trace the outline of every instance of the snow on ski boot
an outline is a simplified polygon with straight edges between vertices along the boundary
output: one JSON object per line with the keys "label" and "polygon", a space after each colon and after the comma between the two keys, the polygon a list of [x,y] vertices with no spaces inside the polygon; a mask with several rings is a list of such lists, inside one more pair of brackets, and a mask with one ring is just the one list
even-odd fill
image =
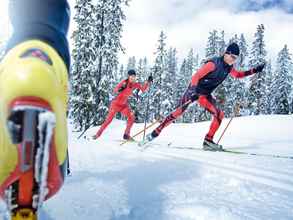
{"label": "snow on ski boot", "polygon": [[215,143],[211,140],[205,139],[203,143],[203,150],[208,151],[223,151],[223,149],[222,145],[217,144]]}
{"label": "snow on ski boot", "polygon": [[42,205],[44,201],[56,194],[63,184],[67,168],[67,118],[66,114],[68,97],[68,71],[63,61],[56,51],[46,43],[36,40],[29,40],[16,46],[6,54],[0,65],[0,160],[0,197],[6,202],[8,210],[13,220],[18,219],[31,219],[35,220],[39,209]]}

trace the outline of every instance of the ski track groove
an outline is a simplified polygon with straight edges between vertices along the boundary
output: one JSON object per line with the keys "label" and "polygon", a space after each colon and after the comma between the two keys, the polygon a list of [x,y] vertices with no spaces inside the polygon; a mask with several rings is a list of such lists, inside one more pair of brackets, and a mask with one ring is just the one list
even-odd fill
{"label": "ski track groove", "polygon": [[[164,148],[173,150],[174,152],[175,150],[182,151],[193,151],[191,152],[198,151],[203,151],[199,148],[191,147],[168,147],[164,146]],[[293,172],[291,172],[279,170],[269,168],[265,170],[272,172],[277,172],[275,173],[291,176],[293,176]],[[243,154],[238,154],[238,156],[246,157],[249,156],[253,156],[255,155]],[[257,168],[256,166],[252,166],[249,164],[245,164],[245,166],[248,166],[252,168]],[[287,160],[287,158],[279,158],[275,157],[277,158],[271,158],[275,160],[280,159]],[[257,157],[264,158],[268,158],[265,156],[255,156]],[[258,166],[258,169],[262,169],[263,167]],[[226,150],[235,150],[232,148],[230,148]],[[236,156],[237,154],[233,155]],[[220,151],[219,153],[221,153]],[[204,156],[206,156],[205,154]]]}
{"label": "ski track groove", "polygon": [[[254,182],[272,187],[278,188],[286,191],[293,192],[293,184],[292,177],[288,175],[281,174],[263,169],[249,167],[241,165],[229,163],[222,161],[219,162],[211,161],[211,159],[215,160],[215,158],[208,156],[200,154],[201,155],[196,155],[196,151],[194,154],[186,155],[181,154],[178,152],[163,152],[159,150],[155,149],[150,146],[146,149],[142,151],[142,153],[157,158],[170,159],[170,158],[179,160],[188,161],[194,161],[202,164],[206,166],[210,166],[216,168],[219,172],[226,173],[232,176],[234,176],[240,179],[249,180]],[[136,153],[140,149],[132,150],[127,147],[122,150],[132,153]],[[220,152],[212,152],[215,153],[222,153]],[[199,156],[201,157],[194,157]]]}

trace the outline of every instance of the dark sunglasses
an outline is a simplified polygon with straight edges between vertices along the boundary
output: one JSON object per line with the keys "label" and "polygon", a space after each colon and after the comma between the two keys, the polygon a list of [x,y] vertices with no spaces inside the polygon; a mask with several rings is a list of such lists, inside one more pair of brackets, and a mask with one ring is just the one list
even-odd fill
{"label": "dark sunglasses", "polygon": [[233,54],[229,52],[226,54],[229,54],[232,58],[232,59],[236,60],[238,57],[238,56]]}

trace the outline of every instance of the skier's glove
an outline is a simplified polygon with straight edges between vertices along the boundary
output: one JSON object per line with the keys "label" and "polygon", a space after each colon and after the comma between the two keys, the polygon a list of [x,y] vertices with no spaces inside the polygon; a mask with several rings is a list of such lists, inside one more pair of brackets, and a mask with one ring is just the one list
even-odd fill
{"label": "skier's glove", "polygon": [[150,83],[154,82],[153,81],[153,78],[151,74],[150,76],[149,76],[147,81]]}
{"label": "skier's glove", "polygon": [[253,67],[253,72],[256,73],[262,72],[265,66],[264,62],[263,64],[259,65],[254,68]]}

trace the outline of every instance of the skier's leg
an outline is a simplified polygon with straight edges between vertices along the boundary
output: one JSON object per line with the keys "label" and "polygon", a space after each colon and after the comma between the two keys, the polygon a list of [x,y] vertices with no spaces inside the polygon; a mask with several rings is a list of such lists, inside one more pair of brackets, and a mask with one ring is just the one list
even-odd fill
{"label": "skier's leg", "polygon": [[124,134],[124,139],[129,139],[130,137],[130,132],[135,120],[135,116],[133,112],[131,110],[129,106],[127,105],[121,112],[125,117],[126,115],[127,120],[127,124]]}
{"label": "skier's leg", "polygon": [[151,134],[153,138],[159,136],[162,131],[162,130],[168,126],[185,112],[188,107],[190,103],[188,104],[184,104],[187,103],[190,99],[189,95],[188,97],[188,92],[186,92],[183,96],[179,102],[176,109],[164,119],[164,120]]}
{"label": "skier's leg", "polygon": [[118,110],[116,105],[113,102],[110,107],[109,112],[104,122],[101,126],[97,133],[96,134],[94,138],[95,138],[95,139],[100,137],[105,129],[107,128],[110,123],[111,123],[117,112],[119,112],[119,110]]}
{"label": "skier's leg", "polygon": [[7,45],[7,51],[11,49],[18,44],[28,40],[34,40],[32,39],[40,40],[48,44],[55,49],[62,58],[69,70],[70,62],[70,57],[68,43],[66,36],[69,28],[70,15],[70,11],[69,6],[67,0],[24,0],[14,0],[9,2],[9,12],[11,21],[13,28],[13,33]]}
{"label": "skier's leg", "polygon": [[222,121],[224,117],[224,112],[217,108],[216,103],[212,96],[200,96],[198,100],[198,103],[207,110],[213,115],[213,118],[209,131],[206,136],[206,139],[210,141],[213,141],[214,136],[216,132],[220,126]]}

